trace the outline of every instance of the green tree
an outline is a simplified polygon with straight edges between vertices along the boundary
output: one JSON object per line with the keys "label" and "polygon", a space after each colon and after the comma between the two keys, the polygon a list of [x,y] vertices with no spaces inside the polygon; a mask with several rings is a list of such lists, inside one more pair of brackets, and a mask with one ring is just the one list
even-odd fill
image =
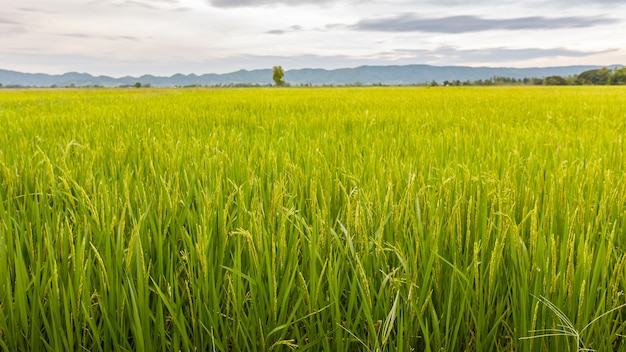
{"label": "green tree", "polygon": [[566,85],[573,85],[577,84],[576,79],[577,79],[576,76],[574,76],[570,75],[570,76],[565,77]]}
{"label": "green tree", "polygon": [[602,68],[600,69],[589,70],[582,73],[578,76],[578,80],[583,84],[600,85],[608,84],[611,77],[611,70],[607,68]]}
{"label": "green tree", "polygon": [[274,66],[273,69],[273,79],[276,85],[277,86],[281,86],[285,85],[285,81],[281,80],[284,76],[284,72],[282,67],[280,66]]}
{"label": "green tree", "polygon": [[613,85],[626,85],[626,67],[621,67],[623,68],[615,69],[615,70],[610,79],[610,83]]}
{"label": "green tree", "polygon": [[565,85],[568,83],[567,82],[563,77],[559,76],[549,76],[544,79],[544,85]]}
{"label": "green tree", "polygon": [[141,88],[142,84],[140,82],[136,82],[134,85],[135,88]]}

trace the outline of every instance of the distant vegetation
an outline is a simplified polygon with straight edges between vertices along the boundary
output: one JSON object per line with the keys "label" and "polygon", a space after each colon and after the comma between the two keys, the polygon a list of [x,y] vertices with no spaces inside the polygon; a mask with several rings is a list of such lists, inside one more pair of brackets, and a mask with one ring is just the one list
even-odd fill
{"label": "distant vegetation", "polygon": [[[549,85],[553,86],[576,85],[626,85],[626,67],[612,69],[604,68],[585,71],[578,75],[563,77],[556,75],[543,78],[536,78],[538,77],[518,79],[506,77],[494,77],[490,79],[482,80],[461,82],[457,80],[453,81],[444,81],[443,85],[447,86],[474,85],[482,85],[486,86],[493,85]],[[436,81],[430,85],[439,85]]]}

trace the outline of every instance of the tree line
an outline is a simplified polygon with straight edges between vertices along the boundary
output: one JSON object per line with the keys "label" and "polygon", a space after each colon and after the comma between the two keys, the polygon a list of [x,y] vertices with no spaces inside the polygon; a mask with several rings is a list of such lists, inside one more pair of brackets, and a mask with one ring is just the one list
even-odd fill
{"label": "tree line", "polygon": [[[564,77],[556,75],[542,78],[533,77],[531,78],[515,78],[495,76],[491,78],[472,81],[447,80],[443,82],[443,86],[461,86],[476,85],[480,86],[501,85],[597,85],[626,85],[626,67],[612,69],[606,68],[596,69],[585,71],[577,75],[573,75]],[[437,81],[431,81],[430,86],[440,85]]]}

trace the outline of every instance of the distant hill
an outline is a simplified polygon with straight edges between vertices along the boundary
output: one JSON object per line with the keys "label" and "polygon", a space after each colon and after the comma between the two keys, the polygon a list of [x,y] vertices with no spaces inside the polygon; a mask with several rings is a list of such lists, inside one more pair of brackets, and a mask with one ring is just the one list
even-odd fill
{"label": "distant hill", "polygon": [[[298,69],[285,71],[284,80],[292,85],[310,84],[315,85],[342,85],[359,83],[365,85],[377,84],[394,85],[403,85],[422,84],[434,81],[441,83],[446,80],[472,81],[489,79],[495,76],[521,79],[525,78],[576,75],[588,70],[602,68],[602,66],[572,66],[533,68],[512,68],[412,65],[402,66],[364,66],[331,70],[321,69]],[[64,86],[100,86],[111,87],[133,85],[137,82],[155,87],[166,87],[200,85],[204,86],[248,84],[258,84],[263,85],[272,84],[272,69],[244,70],[223,74],[184,75],[178,74],[168,77],[145,75],[138,77],[127,77],[116,78],[105,76],[93,76],[89,74],[72,72],[59,75],[24,73],[0,69],[0,83],[4,86],[34,86],[39,87]],[[623,66],[610,66],[614,68]]]}

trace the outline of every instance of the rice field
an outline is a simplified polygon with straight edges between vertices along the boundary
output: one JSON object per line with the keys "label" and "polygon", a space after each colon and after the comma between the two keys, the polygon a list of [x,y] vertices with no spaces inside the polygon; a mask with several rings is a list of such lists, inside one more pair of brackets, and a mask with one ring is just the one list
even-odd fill
{"label": "rice field", "polygon": [[429,351],[626,351],[626,88],[615,87],[447,88],[128,89],[74,90],[0,90],[0,351]]}

